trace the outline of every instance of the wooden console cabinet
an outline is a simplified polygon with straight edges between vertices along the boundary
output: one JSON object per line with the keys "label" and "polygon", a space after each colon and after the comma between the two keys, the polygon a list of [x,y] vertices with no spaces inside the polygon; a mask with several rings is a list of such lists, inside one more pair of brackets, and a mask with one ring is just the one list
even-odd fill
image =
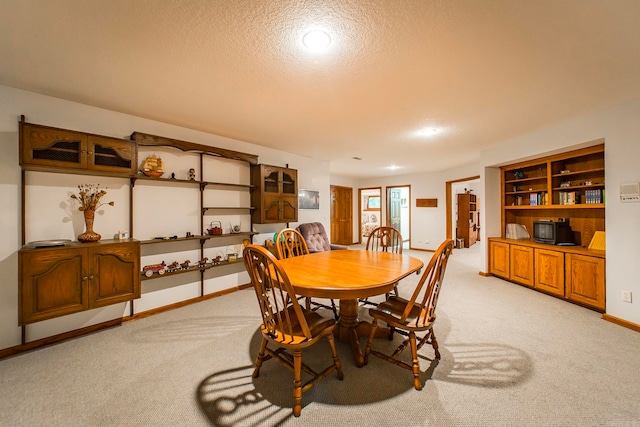
{"label": "wooden console cabinet", "polygon": [[[605,183],[604,144],[594,140],[598,145],[501,167],[501,192],[502,236],[489,239],[489,272],[493,275],[601,311],[605,311],[605,251],[586,249],[596,231],[605,231]],[[533,237],[533,223],[538,220],[558,220],[568,218],[572,230],[574,246],[558,246],[536,243],[531,240],[517,240],[505,239],[507,224],[518,224],[524,226]]]}
{"label": "wooden console cabinet", "polygon": [[140,297],[140,243],[134,240],[122,241],[106,240],[94,243],[72,243],[68,245],[50,248],[24,248],[19,251],[19,324],[22,325],[108,305],[128,301]]}
{"label": "wooden console cabinet", "polygon": [[579,304],[601,311],[605,310],[605,251],[591,250],[579,247],[567,247],[539,244],[531,241],[514,240],[498,238],[489,238],[489,272],[494,275]]}
{"label": "wooden console cabinet", "polygon": [[251,166],[251,183],[255,188],[252,194],[252,205],[256,208],[252,217],[253,222],[261,224],[295,222],[298,220],[298,187],[297,170],[283,167],[260,164]]}

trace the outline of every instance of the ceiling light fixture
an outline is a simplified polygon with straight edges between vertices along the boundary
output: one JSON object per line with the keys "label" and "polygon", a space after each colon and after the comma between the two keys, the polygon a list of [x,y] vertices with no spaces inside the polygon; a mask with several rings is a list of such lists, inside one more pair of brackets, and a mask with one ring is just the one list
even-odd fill
{"label": "ceiling light fixture", "polygon": [[437,128],[426,128],[418,131],[418,134],[422,136],[430,136],[435,134],[439,131],[438,130]]}
{"label": "ceiling light fixture", "polygon": [[319,52],[324,50],[329,46],[331,42],[331,38],[327,32],[320,30],[313,30],[308,32],[303,36],[302,41],[305,46],[309,49],[315,52]]}

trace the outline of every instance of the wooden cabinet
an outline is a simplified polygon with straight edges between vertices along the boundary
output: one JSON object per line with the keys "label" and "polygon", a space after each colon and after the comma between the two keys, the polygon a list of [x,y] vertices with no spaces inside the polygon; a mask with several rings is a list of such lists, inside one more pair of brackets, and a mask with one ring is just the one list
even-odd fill
{"label": "wooden cabinet", "polygon": [[[509,165],[501,167],[501,189],[502,237],[489,239],[489,272],[499,277],[530,286],[531,274],[533,271],[533,288],[601,311],[605,309],[605,285],[604,280],[605,252],[587,249],[596,231],[605,231],[605,179],[604,142],[590,147]],[[569,218],[574,246],[552,246],[526,241],[505,239],[507,224],[519,224],[524,226],[533,237],[533,223],[538,220],[556,220]],[[511,267],[507,276],[501,268],[505,266]],[[533,261],[528,250],[522,247],[533,248]],[[508,251],[501,247],[502,243],[511,247]],[[504,260],[505,252],[510,259]],[[527,268],[530,261],[533,268]]]}
{"label": "wooden cabinet", "polygon": [[489,240],[489,264],[490,262],[489,272],[496,276],[508,279],[510,278],[510,245],[506,243]]}
{"label": "wooden cabinet", "polygon": [[255,188],[252,194],[252,204],[255,208],[253,215],[253,222],[262,224],[269,223],[275,223],[296,222],[298,219],[298,189],[297,170],[289,168],[259,164],[251,167],[251,183]]}
{"label": "wooden cabinet", "polygon": [[140,297],[139,263],[140,255],[140,243],[132,240],[123,242],[117,241],[106,241],[94,243],[75,243],[65,246],[50,248],[24,248],[19,251],[19,269],[20,273],[19,292],[19,324],[22,325],[108,305],[132,300]]}
{"label": "wooden cabinet", "polygon": [[509,253],[510,257],[510,274],[509,276],[512,281],[522,284],[526,286],[533,287],[534,283],[534,250],[530,247],[518,245],[509,245],[510,249]]}
{"label": "wooden cabinet", "polygon": [[135,145],[132,141],[95,135],[26,123],[22,120],[20,124],[20,164],[24,169],[50,171],[63,170],[67,172],[116,176],[130,176],[136,173],[137,161]]}
{"label": "wooden cabinet", "polygon": [[459,239],[464,239],[464,247],[467,248],[473,245],[478,239],[478,232],[479,222],[477,204],[477,197],[473,194],[464,193],[464,194],[457,194],[457,208],[456,237]]}
{"label": "wooden cabinet", "polygon": [[489,238],[489,271],[492,275],[531,287],[535,289],[603,312],[605,308],[605,255],[604,251],[576,247],[556,246],[540,244],[527,240],[514,240],[498,238]]}
{"label": "wooden cabinet", "polygon": [[605,310],[605,259],[586,256],[575,254],[567,254],[566,259],[566,293],[568,298],[575,301],[595,307],[601,310]]}
{"label": "wooden cabinet", "polygon": [[510,223],[522,224],[532,234],[534,221],[541,219],[557,220],[561,218],[569,218],[575,244],[579,246],[588,246],[595,231],[605,231],[605,189],[604,144],[600,144],[591,147],[501,167],[502,219],[502,233],[505,233],[506,225]]}
{"label": "wooden cabinet", "polygon": [[563,297],[565,293],[564,260],[565,253],[551,250],[535,248],[535,288],[548,293],[558,296]]}

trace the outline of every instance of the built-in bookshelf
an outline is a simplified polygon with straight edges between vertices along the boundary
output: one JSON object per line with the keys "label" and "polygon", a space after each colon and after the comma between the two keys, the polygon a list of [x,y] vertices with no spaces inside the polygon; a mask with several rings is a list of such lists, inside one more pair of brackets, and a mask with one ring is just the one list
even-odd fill
{"label": "built-in bookshelf", "polygon": [[587,246],[596,231],[604,231],[606,194],[605,187],[604,144],[600,143],[591,147],[501,167],[502,186],[502,234],[503,238],[507,223],[523,224],[531,234],[533,227],[533,221],[541,219],[569,218],[574,235],[574,242],[580,246]]}

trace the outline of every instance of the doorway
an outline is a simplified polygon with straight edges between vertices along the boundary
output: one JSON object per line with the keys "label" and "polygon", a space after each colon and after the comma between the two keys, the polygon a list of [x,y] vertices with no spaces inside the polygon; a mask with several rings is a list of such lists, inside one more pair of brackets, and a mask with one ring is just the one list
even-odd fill
{"label": "doorway", "polygon": [[[480,176],[474,176],[446,182],[446,239],[457,239],[458,214],[458,194],[462,194],[468,191],[476,193],[479,192],[480,180]],[[474,220],[476,227],[480,226],[480,202],[478,199]],[[480,230],[478,228],[477,233],[477,240],[480,240]]]}
{"label": "doorway", "polygon": [[335,186],[331,184],[330,189],[331,196],[330,209],[330,221],[331,243],[346,245],[353,245],[353,239],[353,189],[350,187]]}
{"label": "doorway", "polygon": [[358,243],[364,243],[372,231],[376,228],[382,225],[381,194],[381,187],[375,187],[373,188],[363,188],[359,189],[359,207],[360,217],[358,239]]}
{"label": "doorway", "polygon": [[397,229],[401,234],[403,238],[403,246],[410,249],[410,239],[411,209],[410,211],[411,190],[409,185],[404,185],[402,186],[394,186],[386,187],[387,195],[387,225]]}

